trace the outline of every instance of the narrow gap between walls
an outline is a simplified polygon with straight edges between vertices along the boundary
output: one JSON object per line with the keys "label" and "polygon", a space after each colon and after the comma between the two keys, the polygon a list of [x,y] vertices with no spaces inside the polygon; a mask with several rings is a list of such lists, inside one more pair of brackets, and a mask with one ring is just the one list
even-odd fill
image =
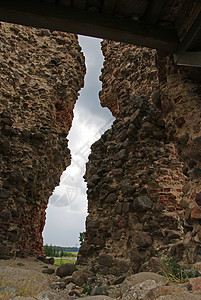
{"label": "narrow gap between walls", "polygon": [[101,40],[83,36],[79,36],[79,42],[85,57],[87,72],[85,78],[85,84],[75,105],[74,112],[74,116],[71,129],[67,138],[69,140],[68,147],[71,152],[71,164],[63,173],[60,180],[60,185],[56,187],[49,201],[48,207],[46,211],[46,224],[43,233],[44,244],[67,247],[79,247],[79,233],[85,231],[85,221],[87,214],[87,195],[86,193],[87,187],[83,177],[90,152],[90,146],[112,125],[114,118],[108,109],[101,107],[98,94],[101,89],[101,84],[99,78],[103,64],[103,56],[101,50]]}

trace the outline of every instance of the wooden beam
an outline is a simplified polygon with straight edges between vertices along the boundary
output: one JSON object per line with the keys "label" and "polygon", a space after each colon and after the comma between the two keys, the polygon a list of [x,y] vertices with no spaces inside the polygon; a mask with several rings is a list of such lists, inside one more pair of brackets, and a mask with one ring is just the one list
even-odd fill
{"label": "wooden beam", "polygon": [[[201,9],[200,12],[189,30],[182,41],[181,41],[180,45],[176,50],[175,54],[180,54],[180,55],[184,53],[185,52],[190,48],[191,43],[193,43],[193,42],[201,28]],[[200,46],[200,51],[201,49],[201,44]]]}
{"label": "wooden beam", "polygon": [[73,0],[73,6],[74,8],[85,9],[86,7],[86,0]]}
{"label": "wooden beam", "polygon": [[144,19],[144,21],[150,24],[156,24],[159,19],[161,13],[164,7],[166,2],[168,2],[165,0],[150,0],[148,5],[143,19]]}
{"label": "wooden beam", "polygon": [[115,12],[118,0],[104,0],[102,12],[106,14],[113,15],[115,14]]}
{"label": "wooden beam", "polygon": [[174,56],[174,60],[177,65],[187,66],[196,67],[201,67],[201,51],[197,51],[199,52],[186,52],[180,55],[176,54]]}
{"label": "wooden beam", "polygon": [[37,0],[27,3],[27,0],[0,0],[0,20],[3,21],[49,29],[74,33],[117,41],[153,48],[164,50],[166,53],[173,52],[178,46],[178,38],[175,31],[154,25],[146,24],[145,23],[112,16],[107,16],[103,14],[90,12],[68,7],[42,2]]}

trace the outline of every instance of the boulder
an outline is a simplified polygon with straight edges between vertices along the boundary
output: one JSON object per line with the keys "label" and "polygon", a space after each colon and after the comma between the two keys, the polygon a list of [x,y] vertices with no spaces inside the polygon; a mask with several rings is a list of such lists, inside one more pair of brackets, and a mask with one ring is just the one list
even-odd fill
{"label": "boulder", "polygon": [[47,274],[53,274],[55,270],[52,268],[46,268],[48,269],[44,269],[42,272],[42,273]]}
{"label": "boulder", "polygon": [[[132,287],[148,280],[151,280],[151,282],[148,282],[144,285],[147,286],[152,286],[156,283],[157,284],[160,283],[164,285],[166,284],[166,279],[164,276],[151,272],[142,272],[130,276],[126,278],[120,287],[120,292],[122,296],[123,296],[126,291],[132,288]],[[155,286],[156,287],[158,285],[155,285]]]}
{"label": "boulder", "polygon": [[[49,289],[48,281],[44,275],[36,271],[31,270],[27,270],[19,268],[13,268],[8,266],[4,267],[0,266],[0,281],[3,282],[4,286],[8,287],[12,287],[12,293],[15,289],[17,293],[17,291],[23,291],[24,294],[32,296],[36,296],[40,291],[47,290]],[[3,291],[2,293],[1,291],[0,296],[1,298],[1,293],[3,296]],[[12,294],[13,297],[16,294]]]}
{"label": "boulder", "polygon": [[91,272],[82,271],[82,270],[80,271],[75,271],[72,275],[72,282],[77,285],[80,286],[81,286],[87,283],[89,278],[93,276],[91,273]]}
{"label": "boulder", "polygon": [[122,299],[122,300],[139,299],[144,299],[145,295],[146,297],[147,292],[158,286],[164,285],[164,282],[160,281],[158,282],[154,280],[149,279],[139,283],[132,286],[123,294]]}
{"label": "boulder", "polygon": [[104,295],[108,296],[109,295],[108,291],[109,287],[107,286],[98,286],[100,287],[95,287],[92,289],[91,296],[100,295]]}
{"label": "boulder", "polygon": [[57,268],[56,273],[56,275],[60,277],[70,276],[74,273],[73,272],[77,271],[77,270],[76,266],[70,263],[67,263]]}

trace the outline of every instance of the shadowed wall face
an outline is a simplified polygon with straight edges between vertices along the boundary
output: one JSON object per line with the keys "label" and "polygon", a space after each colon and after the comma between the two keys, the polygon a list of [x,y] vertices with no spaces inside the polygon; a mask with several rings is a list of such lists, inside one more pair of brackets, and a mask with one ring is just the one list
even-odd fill
{"label": "shadowed wall face", "polygon": [[127,272],[146,271],[152,269],[153,256],[159,258],[163,255],[175,256],[177,260],[189,263],[199,260],[201,242],[200,237],[201,203],[199,199],[201,194],[200,185],[201,176],[200,167],[200,154],[201,118],[200,93],[201,83],[198,69],[176,67],[169,57],[157,58],[156,51],[115,42],[103,41],[102,48],[105,59],[101,77],[103,88],[100,94],[100,99],[103,106],[108,106],[117,118],[112,127],[92,147],[92,151],[87,165],[86,178],[88,189],[88,207],[89,213],[86,224],[86,238],[80,250],[78,263],[90,265],[95,272],[108,273],[118,276]]}
{"label": "shadowed wall face", "polygon": [[0,90],[1,99],[0,108],[1,143],[0,150],[1,157],[0,202],[0,258],[6,258],[12,256],[38,255],[43,253],[42,233],[45,222],[45,210],[47,206],[48,199],[54,188],[58,184],[61,173],[70,163],[70,155],[67,145],[66,135],[68,134],[72,122],[74,105],[79,91],[83,85],[85,70],[84,58],[76,36],[72,34],[53,32],[47,30],[1,23],[0,32],[1,45],[0,62],[1,85]]}

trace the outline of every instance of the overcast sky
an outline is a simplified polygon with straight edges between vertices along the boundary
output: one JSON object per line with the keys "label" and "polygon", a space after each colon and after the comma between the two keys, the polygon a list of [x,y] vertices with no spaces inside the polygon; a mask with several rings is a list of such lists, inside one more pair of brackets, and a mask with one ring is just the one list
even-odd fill
{"label": "overcast sky", "polygon": [[71,151],[72,159],[71,166],[64,171],[61,177],[60,186],[55,188],[54,194],[50,197],[48,207],[46,211],[47,215],[46,224],[43,232],[44,244],[48,244],[64,246],[79,246],[79,233],[85,231],[85,221],[87,214],[87,207],[86,184],[82,178],[85,172],[85,166],[90,150],[90,145],[100,138],[100,135],[110,127],[114,120],[110,112],[107,108],[101,108],[98,94],[101,89],[101,84],[99,78],[103,62],[100,43],[102,40],[83,36],[79,36],[79,42],[85,57],[87,70],[85,78],[85,85],[81,92],[74,109],[74,117],[72,126],[68,138],[69,142],[68,145]]}

